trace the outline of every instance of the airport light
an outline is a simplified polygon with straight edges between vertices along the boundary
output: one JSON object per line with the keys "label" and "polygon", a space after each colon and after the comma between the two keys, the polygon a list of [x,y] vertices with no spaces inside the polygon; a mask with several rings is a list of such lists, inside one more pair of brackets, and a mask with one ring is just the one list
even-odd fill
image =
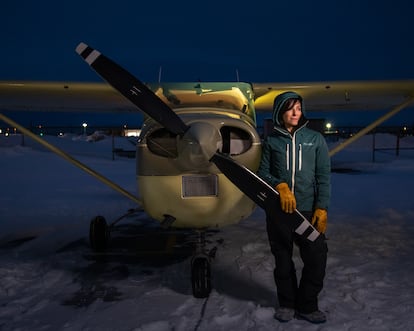
{"label": "airport light", "polygon": [[332,127],[332,123],[330,122],[326,122],[325,127],[325,134],[329,134],[333,131],[331,131]]}
{"label": "airport light", "polygon": [[83,129],[83,132],[85,136],[86,134],[86,129],[88,125],[85,121],[82,125]]}

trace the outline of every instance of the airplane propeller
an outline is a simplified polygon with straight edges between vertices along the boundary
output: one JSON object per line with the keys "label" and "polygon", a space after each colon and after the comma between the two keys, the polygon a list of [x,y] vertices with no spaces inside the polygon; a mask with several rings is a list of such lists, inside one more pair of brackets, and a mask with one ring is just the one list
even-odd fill
{"label": "airplane propeller", "polygon": [[[77,53],[105,80],[141,110],[171,132],[181,137],[177,140],[178,159],[184,167],[192,166],[198,168],[205,167],[212,161],[223,173],[231,181],[244,193],[264,209],[270,208],[278,197],[277,192],[271,188],[262,180],[247,168],[238,164],[232,159],[218,152],[218,147],[222,139],[220,132],[211,124],[204,122],[195,122],[190,126],[186,125],[178,115],[152,91],[139,80],[109,58],[84,43],[80,43],[76,49]],[[262,192],[272,192],[266,195]]]}

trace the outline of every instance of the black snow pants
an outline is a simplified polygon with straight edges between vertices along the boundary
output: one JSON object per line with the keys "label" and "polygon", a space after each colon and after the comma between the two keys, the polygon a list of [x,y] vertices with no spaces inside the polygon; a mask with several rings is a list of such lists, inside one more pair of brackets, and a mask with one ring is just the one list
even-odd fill
{"label": "black snow pants", "polygon": [[[271,251],[275,259],[274,279],[276,284],[279,303],[281,307],[293,308],[302,313],[309,313],[318,310],[318,296],[323,287],[323,282],[324,281],[328,250],[325,236],[321,235],[313,242],[301,237],[294,232],[294,228],[291,223],[281,219],[274,220],[268,213],[267,218],[267,230]],[[300,281],[298,285],[295,266],[292,256],[294,243],[298,246],[303,265]],[[313,212],[301,212],[310,221]]]}

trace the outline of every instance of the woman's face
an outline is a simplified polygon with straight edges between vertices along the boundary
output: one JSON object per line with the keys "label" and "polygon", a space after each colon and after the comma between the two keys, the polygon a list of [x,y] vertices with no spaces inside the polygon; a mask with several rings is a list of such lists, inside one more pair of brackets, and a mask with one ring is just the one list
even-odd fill
{"label": "woman's face", "polygon": [[297,126],[300,119],[302,115],[301,104],[299,100],[296,100],[296,101],[290,109],[284,112],[282,116],[285,127],[288,131],[290,131],[295,127]]}

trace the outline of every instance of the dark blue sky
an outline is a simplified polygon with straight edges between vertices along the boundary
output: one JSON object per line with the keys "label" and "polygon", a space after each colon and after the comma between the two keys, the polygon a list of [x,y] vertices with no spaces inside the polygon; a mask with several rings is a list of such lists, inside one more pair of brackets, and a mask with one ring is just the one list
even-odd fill
{"label": "dark blue sky", "polygon": [[378,1],[371,0],[327,1],[255,1],[251,2],[214,0],[205,2],[195,1],[99,1],[73,0],[61,2],[48,0],[38,1],[27,0],[19,1],[6,0],[2,3],[0,13],[0,33],[2,44],[0,55],[0,80],[51,80],[100,81],[99,77],[75,54],[75,48],[79,42],[84,41],[109,56],[143,81],[157,81],[160,67],[163,81],[192,81],[196,80],[215,81],[235,80],[237,70],[240,80],[255,82],[328,81],[333,80],[414,79],[413,15],[414,3],[410,0]]}

